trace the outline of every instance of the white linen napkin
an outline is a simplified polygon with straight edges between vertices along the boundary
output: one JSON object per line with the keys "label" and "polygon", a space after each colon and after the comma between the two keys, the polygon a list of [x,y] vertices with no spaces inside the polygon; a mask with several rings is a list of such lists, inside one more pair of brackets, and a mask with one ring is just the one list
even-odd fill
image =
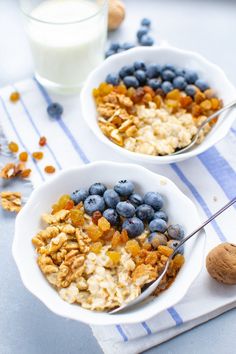
{"label": "white linen napkin", "polygon": [[[4,88],[0,90],[0,123],[8,140],[16,141],[19,145],[21,151],[33,152],[39,150],[38,143],[40,136],[46,136],[48,144],[43,148],[45,157],[37,163],[31,157],[27,165],[33,170],[31,180],[34,187],[51,177],[44,172],[44,166],[53,165],[57,171],[67,167],[101,159],[105,160],[129,162],[106,147],[96,139],[87,127],[81,116],[79,97],[61,97],[54,95],[49,95],[33,78]],[[165,341],[234,307],[236,303],[236,286],[224,286],[211,279],[203,266],[202,272],[180,303],[147,321],[133,325],[99,326],[92,326],[93,333],[105,353],[139,353],[146,349]],[[180,163],[163,166],[145,166],[156,172],[172,179],[185,194],[196,203],[203,218],[207,218],[236,194],[236,128],[232,128],[226,138],[215,146],[199,156]],[[223,241],[235,242],[233,222],[236,216],[236,211],[233,207],[206,228],[207,234],[206,253],[217,244]],[[62,119],[50,119],[46,111],[47,106],[52,101],[61,103],[64,109]],[[9,99],[10,93],[15,90],[20,91],[21,100],[13,104]]]}

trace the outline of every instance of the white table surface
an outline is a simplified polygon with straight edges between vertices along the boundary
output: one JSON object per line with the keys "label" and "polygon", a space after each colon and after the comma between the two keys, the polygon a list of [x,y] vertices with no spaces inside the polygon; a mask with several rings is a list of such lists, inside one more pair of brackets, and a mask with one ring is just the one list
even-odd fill
{"label": "white table surface", "polygon": [[[51,313],[40,302],[24,289],[20,279],[11,255],[11,245],[14,229],[14,217],[0,210],[0,354],[47,354],[102,353],[88,326],[61,318]],[[175,46],[197,51],[221,66],[234,84],[236,85],[235,55],[236,51],[236,1],[205,0],[159,0],[126,0],[128,11],[127,18],[122,28],[111,36],[114,39],[124,38],[131,41],[135,40],[135,32],[138,27],[140,19],[145,16],[152,19],[156,39],[160,37],[166,39]],[[170,341],[148,351],[145,353],[152,354],[234,354],[236,341],[236,309],[235,309]],[[22,26],[22,22],[16,0],[0,0],[0,86],[23,79],[32,74],[33,67],[30,53]],[[23,194],[30,193],[30,188],[22,185],[15,186],[15,190],[22,190]]]}

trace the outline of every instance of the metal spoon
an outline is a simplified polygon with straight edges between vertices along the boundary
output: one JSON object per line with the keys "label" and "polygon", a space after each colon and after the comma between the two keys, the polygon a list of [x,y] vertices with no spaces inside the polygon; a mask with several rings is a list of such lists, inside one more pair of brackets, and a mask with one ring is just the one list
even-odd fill
{"label": "metal spoon", "polygon": [[204,127],[207,123],[208,123],[213,119],[222,113],[226,110],[236,105],[236,100],[235,100],[230,103],[226,105],[219,110],[214,113],[207,118],[199,127],[197,132],[190,144],[183,148],[169,155],[177,155],[187,151],[193,147],[196,143],[199,136],[200,132]]}
{"label": "metal spoon", "polygon": [[179,244],[174,251],[169,257],[167,261],[165,266],[157,279],[146,289],[137,297],[129,302],[115,309],[110,311],[109,314],[113,314],[121,311],[131,307],[132,306],[141,302],[151,295],[156,289],[166,273],[168,269],[169,265],[171,261],[178,252],[178,251],[183,244],[202,229],[209,223],[219,215],[227,209],[236,202],[236,197],[235,197],[219,210],[215,213],[200,226],[195,230],[183,239],[181,240]]}

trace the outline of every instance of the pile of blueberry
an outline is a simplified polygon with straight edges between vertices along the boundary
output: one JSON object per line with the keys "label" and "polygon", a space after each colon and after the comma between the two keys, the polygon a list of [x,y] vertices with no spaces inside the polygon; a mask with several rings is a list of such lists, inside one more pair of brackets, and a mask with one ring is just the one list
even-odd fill
{"label": "pile of blueberry", "polygon": [[126,229],[130,238],[134,238],[142,234],[146,225],[149,229],[151,231],[147,241],[154,245],[157,239],[159,244],[163,244],[164,240],[171,239],[170,247],[175,248],[180,240],[184,237],[184,232],[182,226],[177,224],[168,226],[168,217],[165,211],[161,210],[163,206],[163,198],[158,192],[147,192],[143,197],[134,191],[134,185],[131,181],[125,180],[121,180],[115,185],[113,189],[107,189],[105,185],[101,183],[95,183],[90,186],[89,190],[83,189],[77,190],[71,194],[71,198],[76,205],[83,201],[85,212],[90,215],[97,211],[101,212],[105,218],[109,221],[112,226],[123,229]]}
{"label": "pile of blueberry", "polygon": [[193,70],[183,69],[169,64],[161,66],[161,65],[152,63],[150,64],[146,64],[142,61],[137,61],[130,65],[123,66],[117,74],[108,74],[106,78],[106,82],[115,86],[119,85],[122,81],[127,88],[132,87],[137,88],[141,86],[147,85],[154,90],[160,89],[166,94],[174,89],[178,89],[186,92],[186,94],[190,96],[194,96],[198,87],[202,92],[209,88],[209,85],[203,80],[199,78],[197,73]]}
{"label": "pile of blueberry", "polygon": [[[154,42],[153,38],[149,35],[151,25],[151,21],[147,18],[143,18],[141,21],[141,26],[136,35],[137,37],[138,44],[142,46],[151,46],[155,43]],[[105,54],[106,58],[114,54],[116,54],[127,50],[135,47],[137,45],[130,43],[126,42],[122,44],[116,43],[111,43],[111,44],[109,48],[106,52]]]}

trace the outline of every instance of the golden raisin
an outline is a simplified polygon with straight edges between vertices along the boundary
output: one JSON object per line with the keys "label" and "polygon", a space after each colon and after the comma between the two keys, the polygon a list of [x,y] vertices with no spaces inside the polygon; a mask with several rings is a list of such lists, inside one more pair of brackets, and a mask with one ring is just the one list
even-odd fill
{"label": "golden raisin", "polygon": [[92,241],[97,241],[100,237],[101,239],[101,237],[103,233],[99,227],[94,224],[90,224],[92,225],[89,225],[86,229],[88,236],[90,237]]}
{"label": "golden raisin", "polygon": [[14,103],[18,101],[20,99],[20,95],[19,92],[16,91],[16,92],[11,93],[10,97],[10,101]]}
{"label": "golden raisin", "polygon": [[21,152],[19,155],[19,160],[23,162],[26,162],[28,159],[28,153],[26,152]]}
{"label": "golden raisin", "polygon": [[113,251],[107,251],[107,254],[106,252],[107,256],[111,259],[111,261],[115,264],[119,263],[120,259],[121,256],[119,252]]}
{"label": "golden raisin", "polygon": [[98,88],[94,88],[92,91],[92,93],[95,98],[99,96],[100,92]]}
{"label": "golden raisin", "polygon": [[121,240],[121,236],[119,231],[116,231],[113,235],[111,242],[112,247],[115,248],[120,244]]}
{"label": "golden raisin", "polygon": [[19,149],[19,148],[18,144],[12,141],[8,144],[8,149],[13,153],[17,153]]}
{"label": "golden raisin", "polygon": [[60,207],[57,203],[55,204],[53,204],[52,207],[52,212],[50,213],[54,214],[62,209]]}
{"label": "golden raisin", "polygon": [[192,115],[195,117],[199,117],[197,116],[201,115],[202,111],[201,107],[199,105],[195,104],[193,104],[192,109]]}
{"label": "golden raisin", "polygon": [[57,203],[62,210],[70,199],[70,196],[66,194],[62,195],[59,199]]}
{"label": "golden raisin", "polygon": [[181,107],[185,108],[189,106],[193,101],[191,97],[189,96],[183,96],[181,97],[180,98],[180,103]]}
{"label": "golden raisin", "polygon": [[196,93],[194,97],[195,102],[199,104],[200,103],[206,99],[205,94],[202,92],[200,91]]}
{"label": "golden raisin", "polygon": [[98,227],[104,232],[109,230],[111,226],[109,222],[105,217],[101,217],[98,221]]}
{"label": "golden raisin", "polygon": [[127,230],[125,229],[123,229],[120,236],[120,240],[122,243],[126,243],[129,239]]}
{"label": "golden raisin", "polygon": [[54,167],[50,165],[49,165],[45,167],[44,170],[46,173],[51,174],[55,172],[55,167]]}
{"label": "golden raisin", "polygon": [[155,103],[157,108],[160,108],[162,104],[162,99],[160,95],[156,95],[153,99],[153,100]]}
{"label": "golden raisin", "polygon": [[79,226],[83,226],[84,224],[84,219],[83,212],[81,210],[73,209],[70,212],[70,218],[73,226],[77,227]]}
{"label": "golden raisin", "polygon": [[210,110],[212,108],[211,101],[209,100],[204,100],[204,101],[200,103],[200,107],[204,109],[205,110]]}
{"label": "golden raisin", "polygon": [[166,97],[168,98],[166,99],[176,100],[180,100],[180,91],[177,89],[175,89],[167,93]]}
{"label": "golden raisin", "polygon": [[67,201],[64,207],[65,210],[70,210],[74,207],[74,203],[73,200],[71,200],[71,199]]}
{"label": "golden raisin", "polygon": [[43,137],[40,137],[39,141],[39,145],[43,147],[44,146],[46,145],[47,141],[46,137],[42,136]]}
{"label": "golden raisin", "polygon": [[115,232],[116,232],[114,228],[110,228],[109,230],[103,233],[102,239],[105,241],[110,241],[112,238]]}
{"label": "golden raisin", "polygon": [[100,242],[96,242],[90,246],[90,252],[92,252],[96,254],[97,254],[101,251],[102,247],[102,243]]}
{"label": "golden raisin", "polygon": [[117,85],[119,86],[115,87],[115,92],[119,93],[120,94],[126,94],[127,93],[127,89],[125,85],[121,84],[122,85]]}
{"label": "golden raisin", "polygon": [[143,88],[144,92],[150,94],[152,98],[153,97],[155,96],[155,93],[153,89],[149,86],[144,86]]}
{"label": "golden raisin", "polygon": [[131,240],[127,241],[127,242],[125,246],[126,251],[131,254],[131,255],[135,257],[139,253],[141,249],[138,242],[135,240]]}
{"label": "golden raisin", "polygon": [[173,267],[176,269],[182,268],[181,267],[184,263],[185,259],[184,261],[184,256],[180,254],[178,254],[174,257],[173,262]]}
{"label": "golden raisin", "polygon": [[219,109],[220,107],[220,101],[216,98],[212,98],[211,101],[212,109],[215,110]]}
{"label": "golden raisin", "polygon": [[102,217],[102,215],[100,211],[95,211],[92,215],[92,219],[93,223],[97,225],[98,224],[98,220]]}
{"label": "golden raisin", "polygon": [[30,173],[31,175],[31,169],[27,169],[23,170],[20,174],[21,179],[22,178],[26,178],[29,177]]}
{"label": "golden raisin", "polygon": [[145,103],[151,102],[152,100],[152,95],[149,93],[145,93],[145,95],[143,97],[142,101]]}
{"label": "golden raisin", "polygon": [[41,160],[43,157],[43,152],[39,152],[41,151],[37,152],[33,152],[32,154],[33,158],[37,160]]}
{"label": "golden raisin", "polygon": [[204,91],[204,93],[206,97],[206,98],[210,99],[214,97],[215,97],[215,91],[212,89],[208,89]]}
{"label": "golden raisin", "polygon": [[173,252],[173,249],[163,245],[159,245],[161,246],[158,246],[158,249],[159,253],[160,253],[165,256],[169,257]]}

